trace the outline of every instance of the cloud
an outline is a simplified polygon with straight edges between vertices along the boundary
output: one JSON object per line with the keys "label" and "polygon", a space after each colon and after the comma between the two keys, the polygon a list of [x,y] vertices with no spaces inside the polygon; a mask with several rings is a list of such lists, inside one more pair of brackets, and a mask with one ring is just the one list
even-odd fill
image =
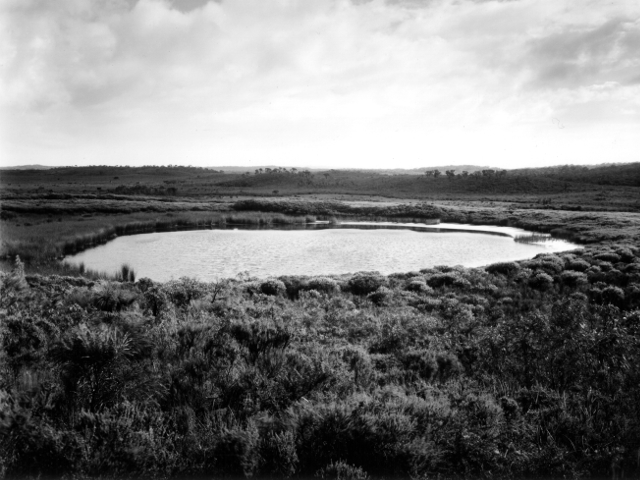
{"label": "cloud", "polygon": [[601,84],[612,81],[622,84],[634,83],[640,69],[640,21],[627,18],[616,18],[612,19],[604,19],[600,25],[572,26],[563,31],[532,40],[530,44],[530,61],[537,66],[532,83],[536,86],[544,88],[574,88],[584,85]]}
{"label": "cloud", "polygon": [[431,0],[427,1],[259,0],[95,0],[6,0],[3,9],[0,92],[1,107],[13,119],[3,132],[8,154],[23,158],[26,154],[52,158],[54,151],[107,161],[114,152],[134,162],[148,161],[149,151],[161,163],[173,163],[186,150],[194,161],[205,162],[224,155],[226,163],[266,160],[294,164],[315,151],[315,163],[339,156],[341,151],[352,152],[351,161],[365,153],[381,162],[392,157],[410,162],[424,161],[423,150],[455,160],[478,150],[450,146],[461,136],[482,147],[486,155],[508,156],[518,145],[507,145],[501,140],[507,130],[524,142],[534,143],[557,118],[571,128],[595,128],[605,121],[629,125],[638,122],[639,100],[640,3],[617,0],[604,4],[591,0],[519,0],[509,1]]}

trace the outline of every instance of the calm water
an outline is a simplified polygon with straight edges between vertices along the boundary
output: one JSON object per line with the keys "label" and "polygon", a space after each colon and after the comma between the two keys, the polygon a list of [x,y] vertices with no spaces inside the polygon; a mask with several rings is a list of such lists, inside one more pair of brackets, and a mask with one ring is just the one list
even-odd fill
{"label": "calm water", "polygon": [[[116,272],[121,264],[128,263],[135,270],[137,278],[148,277],[159,282],[186,276],[206,281],[233,276],[246,271],[252,276],[340,274],[374,269],[385,274],[412,271],[437,265],[461,265],[469,267],[481,266],[497,262],[530,258],[541,252],[549,252],[573,249],[577,246],[560,240],[534,244],[516,243],[512,237],[528,233],[522,230],[504,227],[487,227],[440,224],[437,228],[406,224],[352,222],[336,228],[321,227],[286,230],[224,229],[153,233],[119,237],[106,244],[67,258],[67,262],[75,264],[84,263],[87,268],[107,272]],[[462,232],[457,229],[475,230]]]}

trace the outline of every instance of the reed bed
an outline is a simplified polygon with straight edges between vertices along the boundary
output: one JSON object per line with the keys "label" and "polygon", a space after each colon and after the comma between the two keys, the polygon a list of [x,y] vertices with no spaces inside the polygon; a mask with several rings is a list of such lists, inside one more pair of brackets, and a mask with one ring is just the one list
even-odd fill
{"label": "reed bed", "polygon": [[4,234],[0,248],[0,256],[8,260],[18,256],[27,264],[45,264],[54,259],[59,259],[105,243],[119,236],[156,232],[195,229],[207,229],[232,225],[249,225],[258,226],[281,225],[302,225],[315,222],[317,217],[311,215],[297,216],[256,212],[230,213],[219,212],[214,214],[202,215],[187,213],[146,220],[137,220],[97,227],[97,230],[76,234],[62,227],[59,231],[48,235],[36,233],[25,238],[8,238]]}

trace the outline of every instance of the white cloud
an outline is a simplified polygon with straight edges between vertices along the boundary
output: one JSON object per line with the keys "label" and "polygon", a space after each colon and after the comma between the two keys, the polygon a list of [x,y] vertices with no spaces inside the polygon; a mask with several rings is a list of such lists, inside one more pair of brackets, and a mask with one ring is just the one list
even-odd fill
{"label": "white cloud", "polygon": [[[410,166],[474,161],[512,167],[514,157],[529,164],[633,160],[635,142],[628,136],[640,122],[640,3],[617,0],[607,3],[585,0],[448,1],[352,2],[337,0],[228,0],[221,3],[201,0],[55,0],[4,1],[0,96],[6,123],[2,135],[3,157],[10,163],[200,163],[204,164],[267,163],[345,166],[398,164]],[[609,158],[600,160],[593,142],[609,145],[615,135],[618,147],[608,151]]]}

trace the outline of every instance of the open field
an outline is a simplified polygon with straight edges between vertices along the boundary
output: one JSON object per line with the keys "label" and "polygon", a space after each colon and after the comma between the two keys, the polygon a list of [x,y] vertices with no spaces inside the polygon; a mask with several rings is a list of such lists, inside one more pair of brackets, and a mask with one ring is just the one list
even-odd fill
{"label": "open field", "polygon": [[[591,176],[564,189],[559,172],[524,174],[518,192],[495,179],[402,178],[379,184],[379,195],[372,195],[381,175],[346,173],[357,185],[320,185],[332,179],[313,173],[315,185],[297,185],[299,173],[273,173],[289,180],[271,184],[258,175],[170,169],[134,171],[122,168],[97,175],[85,169],[23,173],[0,172],[2,203],[0,214],[4,269],[0,278],[0,477],[20,478],[44,476],[74,478],[436,478],[638,478],[640,474],[640,222],[638,190],[626,168],[627,183],[606,170],[608,185],[597,185]],[[515,226],[565,237],[584,244],[584,249],[472,269],[444,266],[387,276],[372,272],[330,277],[282,277],[260,280],[242,277],[203,284],[186,278],[162,284],[138,278],[125,268],[118,279],[60,266],[59,257],[129,233],[238,223],[279,224],[332,218],[406,219]],[[393,190],[401,183],[435,187],[418,195]],[[114,179],[132,188],[115,192]],[[485,190],[473,193],[470,181]],[[28,263],[13,262],[16,253]]]}

